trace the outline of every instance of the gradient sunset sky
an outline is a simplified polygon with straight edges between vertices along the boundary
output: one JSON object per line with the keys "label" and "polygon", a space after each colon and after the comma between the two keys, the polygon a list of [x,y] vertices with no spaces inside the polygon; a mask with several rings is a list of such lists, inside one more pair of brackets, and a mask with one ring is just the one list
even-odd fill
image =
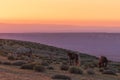
{"label": "gradient sunset sky", "polygon": [[18,32],[120,32],[120,0],[0,0],[0,31],[1,33]]}

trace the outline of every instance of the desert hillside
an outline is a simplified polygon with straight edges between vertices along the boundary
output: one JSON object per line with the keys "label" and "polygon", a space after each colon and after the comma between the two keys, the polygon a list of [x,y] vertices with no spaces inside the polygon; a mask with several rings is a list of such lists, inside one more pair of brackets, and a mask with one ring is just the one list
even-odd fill
{"label": "desert hillside", "polygon": [[0,39],[0,47],[1,51],[3,51],[7,53],[25,53],[29,52],[30,48],[32,51],[32,53],[40,55],[39,54],[41,55],[45,55],[46,56],[50,54],[54,55],[56,57],[62,58],[66,58],[66,54],[69,52],[73,52],[74,53],[80,54],[80,57],[84,59],[92,59],[90,58],[95,59],[96,59],[96,57],[91,55],[89,55],[79,52],[69,50],[61,48],[59,48],[52,46],[47,45],[38,43],[25,41],[11,40]]}
{"label": "desert hillside", "polygon": [[[68,50],[51,46],[33,42],[22,41],[14,40],[10,40],[0,39],[0,80],[120,80],[120,63],[118,62],[114,62],[110,61],[108,67],[106,68],[98,68],[97,63],[98,65],[98,60],[95,56],[89,55],[79,52]],[[68,64],[67,53],[69,53],[70,52],[79,54],[80,59],[81,63],[80,66],[70,65]]]}

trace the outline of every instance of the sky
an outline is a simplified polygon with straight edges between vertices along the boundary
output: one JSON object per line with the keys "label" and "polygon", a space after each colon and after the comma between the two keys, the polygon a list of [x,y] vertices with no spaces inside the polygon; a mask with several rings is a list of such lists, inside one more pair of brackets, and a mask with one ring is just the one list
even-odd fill
{"label": "sky", "polygon": [[6,33],[12,32],[10,33],[17,32],[120,32],[120,0],[0,0],[0,32],[2,33]]}

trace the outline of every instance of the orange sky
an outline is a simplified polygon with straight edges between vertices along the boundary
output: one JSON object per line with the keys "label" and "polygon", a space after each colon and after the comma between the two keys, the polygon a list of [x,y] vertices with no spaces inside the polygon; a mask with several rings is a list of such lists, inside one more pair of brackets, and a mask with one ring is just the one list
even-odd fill
{"label": "orange sky", "polygon": [[[23,32],[31,32],[29,31],[36,32],[45,31],[45,32],[49,31],[53,32],[57,30],[55,29],[58,29],[58,31],[66,31],[80,32],[95,31],[95,30],[99,32],[102,31],[104,32],[104,27],[106,32],[119,32],[120,24],[120,0],[0,0],[0,32],[17,32],[15,31],[22,32],[23,28],[20,28],[20,26],[21,24],[24,29],[25,29]],[[23,25],[22,24],[30,24],[40,26],[35,30],[33,31],[28,29],[27,31],[27,28],[31,26],[30,25],[26,27]],[[44,29],[41,25],[42,24],[46,25],[45,26],[49,24],[49,27],[48,27]],[[59,30],[58,25],[59,25],[63,26]],[[18,27],[15,29],[11,26],[15,25],[14,26]],[[55,25],[53,24],[57,25],[53,27],[50,25]],[[18,28],[19,28],[21,29],[17,30],[16,29]],[[5,23],[4,25],[1,23]],[[65,25],[69,25],[69,27],[67,26]],[[6,28],[3,27],[6,26]],[[10,29],[13,28],[13,30]],[[51,26],[52,28],[51,30]],[[32,29],[32,26],[31,27]]]}

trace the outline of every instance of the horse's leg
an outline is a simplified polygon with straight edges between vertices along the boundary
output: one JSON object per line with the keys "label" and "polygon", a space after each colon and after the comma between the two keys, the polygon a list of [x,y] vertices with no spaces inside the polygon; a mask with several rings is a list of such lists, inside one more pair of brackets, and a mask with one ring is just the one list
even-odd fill
{"label": "horse's leg", "polygon": [[73,65],[73,60],[71,58],[71,65]]}
{"label": "horse's leg", "polygon": [[79,66],[80,64],[78,59],[76,62],[76,66]]}
{"label": "horse's leg", "polygon": [[74,64],[74,59],[72,59],[71,61],[72,67]]}
{"label": "horse's leg", "polygon": [[74,58],[73,63],[74,67],[76,65],[75,60]]}
{"label": "horse's leg", "polygon": [[70,66],[70,58],[68,58],[68,62]]}
{"label": "horse's leg", "polygon": [[77,66],[77,63],[75,58],[74,61],[74,65]]}
{"label": "horse's leg", "polygon": [[81,66],[81,61],[79,56],[78,59],[78,66]]}
{"label": "horse's leg", "polygon": [[75,61],[75,66],[77,66],[77,60],[75,58],[74,63]]}
{"label": "horse's leg", "polygon": [[103,61],[102,63],[102,67],[104,67],[105,66]]}
{"label": "horse's leg", "polygon": [[71,62],[72,62],[70,58],[70,65],[72,65]]}
{"label": "horse's leg", "polygon": [[69,59],[69,65],[72,65],[72,59]]}
{"label": "horse's leg", "polygon": [[107,67],[107,64],[109,63],[105,62],[104,65],[104,67]]}
{"label": "horse's leg", "polygon": [[98,66],[99,66],[100,69],[102,66],[101,64],[103,64],[99,62]]}
{"label": "horse's leg", "polygon": [[102,65],[103,69],[105,65],[104,64],[103,62]]}

